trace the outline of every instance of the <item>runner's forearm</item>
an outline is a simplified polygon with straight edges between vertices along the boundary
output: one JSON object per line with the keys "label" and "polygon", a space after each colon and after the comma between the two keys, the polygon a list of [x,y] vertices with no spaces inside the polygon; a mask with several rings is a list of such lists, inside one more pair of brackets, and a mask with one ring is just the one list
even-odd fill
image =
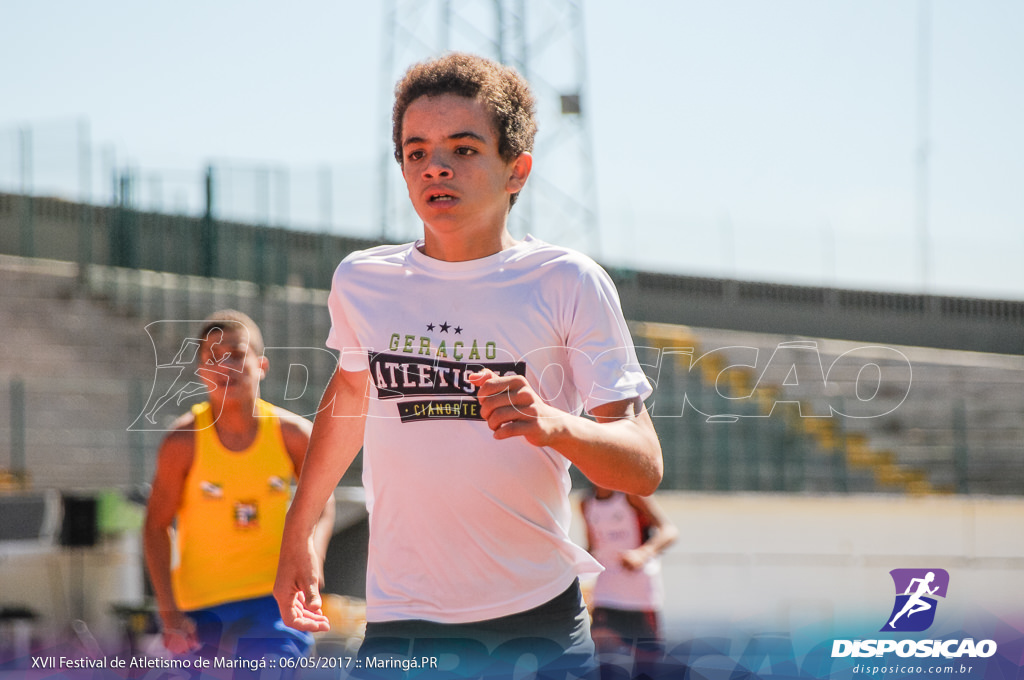
{"label": "runner's forearm", "polygon": [[598,417],[597,421],[571,416],[565,419],[563,427],[550,445],[572,462],[594,483],[605,488],[646,496],[655,491],[663,476],[663,464],[660,444],[645,411],[638,415],[615,418]]}
{"label": "runner's forearm", "polygon": [[286,540],[309,539],[322,519],[326,504],[344,473],[349,467],[361,448],[365,422],[365,373],[348,373],[337,369],[332,377],[321,400],[320,408],[314,422],[309,444],[295,496],[287,517],[285,534]]}

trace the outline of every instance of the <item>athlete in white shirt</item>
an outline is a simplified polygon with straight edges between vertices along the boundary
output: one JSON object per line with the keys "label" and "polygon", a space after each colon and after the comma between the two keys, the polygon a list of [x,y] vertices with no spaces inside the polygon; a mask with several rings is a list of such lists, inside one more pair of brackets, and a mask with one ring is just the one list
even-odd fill
{"label": "athlete in white shirt", "polygon": [[[534,133],[533,98],[525,82],[511,69],[471,55],[454,54],[412,67],[396,90],[393,140],[411,200],[424,225],[424,239],[411,244],[376,248],[349,255],[336,270],[329,302],[332,324],[328,345],[341,353],[338,367],[327,387],[314,426],[307,460],[285,528],[275,593],[287,624],[313,632],[328,629],[317,588],[319,573],[309,537],[318,511],[362,446],[370,522],[367,631],[361,658],[374,660],[381,640],[409,640],[408,654],[442,637],[469,640],[472,649],[497,656],[524,638],[545,640],[542,656],[587,656],[593,650],[576,576],[601,569],[595,561],[568,540],[570,463],[599,485],[645,496],[657,489],[663,470],[660,445],[642,401],[652,389],[641,371],[610,278],[586,256],[530,238],[517,242],[506,229],[507,214],[530,174]],[[479,674],[480,668],[466,662],[466,674]]]}

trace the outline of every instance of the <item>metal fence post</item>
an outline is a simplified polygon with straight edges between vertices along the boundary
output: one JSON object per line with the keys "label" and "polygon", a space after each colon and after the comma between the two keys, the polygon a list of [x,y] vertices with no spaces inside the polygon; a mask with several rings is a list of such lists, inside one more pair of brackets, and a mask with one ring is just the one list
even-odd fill
{"label": "metal fence post", "polygon": [[206,170],[204,183],[205,191],[205,208],[201,226],[200,247],[201,276],[210,277],[215,275],[218,256],[218,249],[216,229],[213,216],[214,192],[213,167],[209,165]]}
{"label": "metal fence post", "polygon": [[968,431],[965,403],[962,399],[954,401],[952,419],[954,434],[953,462],[957,493],[965,494],[969,493],[969,458]]}
{"label": "metal fence post", "polygon": [[78,214],[79,218],[78,222],[78,269],[77,273],[79,284],[87,284],[89,267],[92,262],[92,233],[94,212],[91,205],[84,203],[79,206]]}
{"label": "metal fence post", "polygon": [[10,427],[11,449],[11,471],[18,480],[22,482],[27,479],[26,452],[26,417],[25,388],[24,381],[19,377],[13,377],[10,382]]}
{"label": "metal fence post", "polygon": [[833,483],[837,492],[842,493],[849,493],[849,477],[845,454],[846,450],[845,433],[845,429],[841,423],[835,427],[835,437],[833,443],[833,451],[832,455],[833,463]]}
{"label": "metal fence post", "polygon": [[835,424],[833,429],[832,450],[833,480],[834,490],[840,493],[849,493],[849,474],[846,456],[846,446],[845,425],[841,414],[845,412],[843,399],[837,396],[838,408],[833,408],[831,417]]}
{"label": "metal fence post", "polygon": [[[792,491],[802,491],[806,490],[806,461],[808,450],[808,441],[799,424],[793,426],[794,432],[793,440],[794,444],[794,455],[792,459],[792,463],[789,467],[789,474],[790,480],[787,490]],[[801,416],[796,416],[798,424]]]}
{"label": "metal fence post", "polygon": [[773,459],[773,467],[772,490],[779,492],[785,491],[786,469],[788,449],[791,445],[791,438],[789,428],[785,422],[781,420],[781,424],[777,428],[778,435],[777,436],[778,446]]}
{"label": "metal fence post", "polygon": [[[704,463],[706,456],[706,451],[709,445],[707,438],[707,424],[704,416],[694,408],[693,413],[689,416],[693,425],[693,447],[690,459],[690,475],[691,483],[690,488],[694,490],[700,490],[704,488]],[[703,387],[699,380],[694,380],[691,385],[695,388],[694,402],[703,407],[705,400]],[[692,381],[688,381],[688,390]]]}
{"label": "metal fence post", "polygon": [[[138,490],[145,482],[145,443],[142,430],[137,429],[128,429],[130,455],[129,464],[129,480],[132,487]],[[132,380],[131,417],[143,412],[146,405],[146,397],[142,383],[139,379]]]}
{"label": "metal fence post", "polygon": [[712,427],[716,429],[714,438],[716,445],[714,467],[714,488],[719,491],[731,491],[730,473],[732,464],[731,455],[731,440],[729,428],[736,424],[726,419],[712,421]]}
{"label": "metal fence post", "polygon": [[760,491],[760,467],[759,463],[760,441],[764,438],[760,436],[760,424],[758,418],[752,414],[741,418],[742,428],[744,435],[742,439],[744,444],[745,452],[744,458],[747,466],[745,490],[752,491]]}
{"label": "metal fence post", "polygon": [[19,131],[19,141],[22,205],[20,243],[20,256],[35,257],[34,236],[34,210],[32,168],[33,153],[32,148],[32,130],[26,126]]}
{"label": "metal fence post", "polygon": [[92,225],[90,219],[93,215],[91,203],[92,199],[91,146],[89,139],[90,135],[88,118],[80,118],[78,122],[78,168],[80,204],[78,211],[78,269],[77,276],[79,284],[87,284],[88,272],[88,267],[91,263],[92,255]]}

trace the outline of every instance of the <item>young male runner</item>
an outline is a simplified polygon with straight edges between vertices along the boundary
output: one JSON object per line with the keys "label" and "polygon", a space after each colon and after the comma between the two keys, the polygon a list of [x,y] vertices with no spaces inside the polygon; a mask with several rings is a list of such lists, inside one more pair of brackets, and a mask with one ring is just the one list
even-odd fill
{"label": "young male runner", "polygon": [[[327,386],[313,430],[307,462],[287,521],[275,592],[286,623],[311,632],[327,628],[317,587],[319,573],[311,536],[318,508],[362,447],[370,523],[366,636],[361,655],[369,665],[385,647],[418,657],[439,639],[463,641],[460,648],[500,657],[528,637],[537,656],[589,657],[594,649],[576,577],[601,567],[569,538],[570,463],[600,485],[639,494],[652,494],[662,478],[661,448],[642,401],[652,390],[638,364],[613,284],[604,271],[585,255],[528,237],[517,242],[506,228],[507,214],[531,172],[535,99],[515,71],[476,56],[454,54],[412,67],[397,87],[393,117],[395,153],[425,234],[417,242],[351,253],[337,268],[329,301],[332,325],[327,345],[340,352],[339,367]],[[464,655],[455,674],[479,672]]]}
{"label": "young male runner", "polygon": [[[268,368],[259,327],[247,316],[235,310],[223,310],[212,315],[201,325],[196,371],[208,389],[208,401],[198,404],[175,422],[160,447],[144,529],[144,552],[161,619],[165,647],[176,655],[195,652],[251,658],[305,655],[313,640],[308,633],[285,627],[271,593],[292,480],[302,468],[311,429],[310,421],[259,399],[259,384]],[[316,515],[311,538],[316,560],[323,559],[333,526],[334,506],[324,498]]]}

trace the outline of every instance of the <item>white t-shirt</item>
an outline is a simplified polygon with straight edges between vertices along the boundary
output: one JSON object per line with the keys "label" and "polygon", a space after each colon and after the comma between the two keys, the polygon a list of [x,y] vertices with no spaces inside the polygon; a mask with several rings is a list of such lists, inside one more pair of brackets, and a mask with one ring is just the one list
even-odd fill
{"label": "white t-shirt", "polygon": [[650,559],[638,570],[630,570],[621,563],[620,555],[625,551],[637,548],[644,543],[643,528],[639,512],[629,503],[626,494],[616,492],[606,499],[600,499],[595,496],[589,497],[583,503],[582,509],[592,541],[591,552],[606,569],[598,576],[593,592],[593,599],[595,606],[635,611],[656,611],[661,609],[663,597],[660,560],[656,555]]}
{"label": "white t-shirt", "polygon": [[348,255],[336,270],[328,303],[333,325],[326,345],[340,352],[343,370],[370,370],[372,385],[364,441],[364,482],[371,519],[367,581],[367,620],[422,619],[447,623],[479,621],[521,612],[547,602],[565,590],[578,575],[601,570],[595,560],[570,540],[569,462],[554,450],[535,447],[521,437],[498,441],[479,415],[473,388],[464,373],[488,367],[500,374],[521,373],[548,403],[574,414],[613,401],[648,396],[652,390],[638,363],[613,284],[605,272],[585,255],[528,237],[513,247],[477,261],[447,262],[426,257],[415,244],[377,247]]}

